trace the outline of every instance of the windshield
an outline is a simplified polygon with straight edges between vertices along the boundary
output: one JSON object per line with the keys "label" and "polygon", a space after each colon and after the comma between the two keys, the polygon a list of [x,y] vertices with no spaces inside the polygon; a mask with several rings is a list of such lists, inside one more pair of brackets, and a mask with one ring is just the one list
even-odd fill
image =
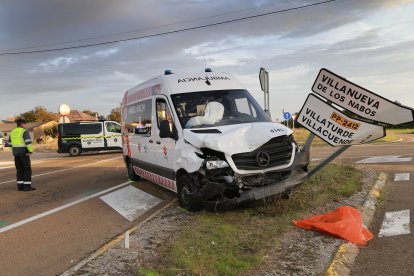
{"label": "windshield", "polygon": [[172,100],[180,122],[183,128],[201,128],[228,125],[255,122],[269,122],[270,120],[265,112],[261,108],[251,95],[245,90],[218,90],[216,91],[207,91],[187,93],[177,94],[172,95]]}

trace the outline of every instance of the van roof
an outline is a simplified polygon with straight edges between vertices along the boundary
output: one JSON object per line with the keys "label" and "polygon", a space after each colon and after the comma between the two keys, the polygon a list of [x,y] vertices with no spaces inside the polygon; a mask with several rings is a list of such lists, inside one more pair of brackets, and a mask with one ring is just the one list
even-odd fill
{"label": "van roof", "polygon": [[125,92],[122,104],[125,105],[159,94],[163,94],[167,95],[185,93],[200,91],[225,90],[234,89],[244,89],[243,85],[231,75],[227,73],[217,72],[198,72],[194,73],[185,73],[165,75],[161,75],[147,81]]}

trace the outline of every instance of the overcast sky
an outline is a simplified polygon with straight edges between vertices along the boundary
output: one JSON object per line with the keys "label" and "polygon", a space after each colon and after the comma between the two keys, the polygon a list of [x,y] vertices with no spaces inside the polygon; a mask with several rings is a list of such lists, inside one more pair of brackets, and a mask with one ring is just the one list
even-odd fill
{"label": "overcast sky", "polygon": [[[293,113],[300,110],[320,69],[326,68],[373,92],[392,100],[397,100],[407,106],[414,107],[414,1],[394,0],[339,0],[307,8],[278,13],[274,12],[325,1],[323,0],[297,1],[293,0],[220,0],[124,0],[120,1],[110,0],[0,0],[0,119],[19,114],[40,105],[56,113],[60,104],[67,103],[72,109],[97,111],[102,115],[108,115],[111,109],[118,106],[125,91],[141,82],[160,74],[166,69],[178,72],[204,71],[205,63],[215,71],[230,73],[240,80],[258,101],[263,105],[263,98],[258,77],[260,67],[267,68],[270,78],[270,108],[273,119],[282,117],[282,108]],[[152,35],[267,13],[271,15],[189,31],[99,46],[30,54],[8,55],[3,53],[62,48]]]}

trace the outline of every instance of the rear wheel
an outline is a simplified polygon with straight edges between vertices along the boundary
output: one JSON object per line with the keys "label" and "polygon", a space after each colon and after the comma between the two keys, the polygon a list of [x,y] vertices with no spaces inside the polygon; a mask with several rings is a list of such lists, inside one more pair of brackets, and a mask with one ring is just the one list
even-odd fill
{"label": "rear wheel", "polygon": [[135,181],[139,180],[140,176],[137,175],[134,170],[132,163],[129,161],[127,161],[127,164],[128,176],[130,180]]}
{"label": "rear wheel", "polygon": [[72,145],[71,147],[70,145],[69,152],[68,150],[70,156],[79,156],[81,153],[82,152],[80,146],[76,145]]}
{"label": "rear wheel", "polygon": [[196,212],[201,210],[202,209],[202,205],[200,203],[192,201],[189,195],[193,193],[194,189],[193,185],[194,185],[190,177],[186,175],[183,175],[178,179],[177,184],[178,188],[177,193],[180,204],[183,208],[191,212]]}

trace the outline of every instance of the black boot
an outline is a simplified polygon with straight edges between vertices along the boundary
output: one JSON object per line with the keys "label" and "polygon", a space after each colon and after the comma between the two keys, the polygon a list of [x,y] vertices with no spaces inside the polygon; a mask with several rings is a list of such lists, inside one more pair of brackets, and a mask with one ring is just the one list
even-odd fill
{"label": "black boot", "polygon": [[30,186],[32,185],[24,185],[24,190],[22,191],[33,191],[37,189],[33,187]]}
{"label": "black boot", "polygon": [[24,189],[24,185],[22,184],[17,184],[17,187],[18,191],[23,191]]}

